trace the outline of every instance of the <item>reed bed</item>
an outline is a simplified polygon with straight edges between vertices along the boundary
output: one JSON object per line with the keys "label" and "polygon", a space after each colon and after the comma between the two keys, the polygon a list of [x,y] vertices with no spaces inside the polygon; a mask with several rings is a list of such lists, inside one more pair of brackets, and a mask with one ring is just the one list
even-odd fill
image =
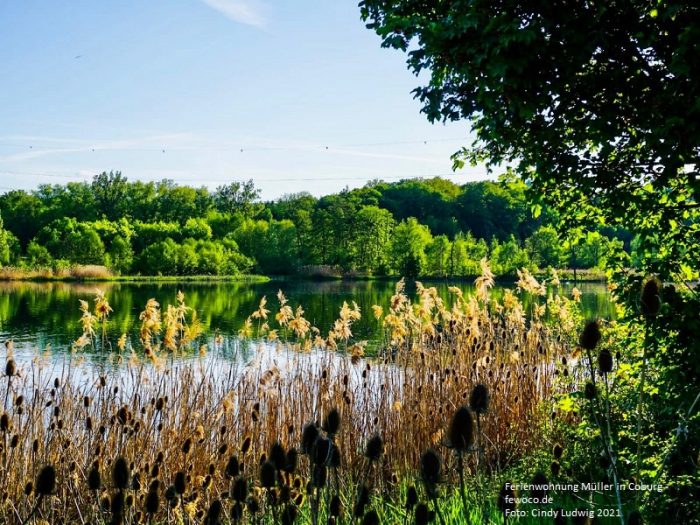
{"label": "reed bed", "polygon": [[43,267],[32,269],[7,266],[0,268],[0,280],[5,281],[22,280],[34,280],[38,281],[47,280],[107,280],[113,278],[114,274],[106,267],[102,265],[73,265],[69,266]]}
{"label": "reed bed", "polygon": [[[456,288],[446,303],[433,288],[417,287],[418,301],[411,302],[400,281],[389,305],[374,307],[372,313],[385,329],[385,343],[375,356],[365,357],[366,344],[352,338],[352,324],[362,314],[355,305],[344,305],[334,326],[324,335],[304,319],[302,307],[292,308],[280,291],[277,312],[272,315],[265,297],[242,329],[243,340],[229,341],[217,335],[203,345],[206,335],[181,293],[175,304],[162,308],[151,300],[142,314],[139,341],[132,344],[126,334],[111,342],[108,327],[111,308],[104,294],[98,293],[93,304],[81,303],[83,333],[59,369],[44,355],[16,364],[8,341],[5,375],[0,381],[0,394],[5,400],[0,423],[0,523],[276,523],[375,523],[377,502],[391,506],[412,523],[422,523],[440,508],[419,503],[432,501],[445,485],[464,488],[464,478],[497,474],[542,444],[551,414],[542,404],[562,388],[556,378],[569,372],[566,363],[575,342],[576,301],[557,296],[543,297],[544,288],[527,273],[520,275],[519,291],[541,298],[525,313],[516,293],[506,293],[502,303],[490,300],[488,291],[494,280],[484,263],[484,274],[477,281],[477,295],[467,298]],[[89,346],[111,352],[121,365],[115,374],[86,364],[81,352]],[[229,354],[248,344],[255,350],[253,360],[240,367]],[[415,501],[406,507],[406,484],[419,484]],[[189,353],[198,357],[179,361],[176,356]]]}

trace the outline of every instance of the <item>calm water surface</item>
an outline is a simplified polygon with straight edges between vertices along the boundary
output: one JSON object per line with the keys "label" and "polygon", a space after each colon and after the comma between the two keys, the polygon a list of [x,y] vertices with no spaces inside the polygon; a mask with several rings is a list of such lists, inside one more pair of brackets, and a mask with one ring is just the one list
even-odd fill
{"label": "calm water surface", "polygon": [[[239,349],[241,345],[237,334],[247,316],[255,310],[262,296],[267,296],[271,317],[279,306],[276,297],[277,290],[283,290],[293,308],[301,304],[305,311],[305,317],[325,334],[336,318],[343,301],[357,301],[364,317],[354,325],[353,332],[357,339],[376,343],[381,336],[379,325],[371,315],[371,305],[378,304],[386,308],[394,291],[394,283],[383,281],[341,282],[273,281],[266,283],[53,283],[0,282],[0,341],[13,340],[18,355],[29,355],[37,349],[45,350],[48,346],[56,357],[62,355],[81,334],[79,304],[80,298],[92,302],[96,288],[103,290],[114,310],[109,320],[109,337],[114,341],[123,333],[128,333],[136,348],[138,340],[139,315],[148,299],[155,298],[161,305],[174,304],[177,291],[182,289],[187,304],[195,309],[204,327],[201,343],[211,342],[216,332],[221,333],[228,342]],[[615,312],[604,283],[579,283],[578,287],[582,294],[582,307],[586,317],[611,318]],[[449,297],[448,286],[457,285],[467,293],[474,291],[471,282],[425,283],[437,287],[444,298]],[[574,285],[565,284],[560,287],[559,293],[569,294]],[[498,286],[492,291],[495,297],[502,295],[504,287]]]}

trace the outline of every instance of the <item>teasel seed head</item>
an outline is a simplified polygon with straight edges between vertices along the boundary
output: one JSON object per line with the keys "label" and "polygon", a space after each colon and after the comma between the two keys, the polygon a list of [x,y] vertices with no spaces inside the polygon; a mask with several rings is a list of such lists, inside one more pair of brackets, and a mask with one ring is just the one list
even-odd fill
{"label": "teasel seed head", "polygon": [[643,286],[640,301],[640,307],[643,315],[648,318],[654,318],[658,313],[661,306],[661,291],[662,285],[659,279],[655,277],[652,277],[647,280]]}
{"label": "teasel seed head", "polygon": [[486,386],[482,384],[477,384],[473,389],[471,393],[470,400],[470,407],[472,411],[478,414],[484,414],[488,410],[489,400],[489,395],[488,390]]}
{"label": "teasel seed head", "polygon": [[88,474],[87,481],[89,490],[94,491],[98,491],[101,487],[101,477],[99,469],[99,461],[95,461],[92,466]]}
{"label": "teasel seed head", "polygon": [[159,480],[157,479],[153,479],[149,484],[148,491],[155,492],[159,491],[161,485]]}
{"label": "teasel seed head", "polygon": [[418,502],[418,495],[415,486],[410,486],[407,491],[406,499],[405,504],[405,508],[408,510],[412,509]]}
{"label": "teasel seed head", "polygon": [[281,517],[281,521],[282,525],[293,525],[297,515],[297,510],[293,503],[285,506]]}
{"label": "teasel seed head", "polygon": [[516,495],[514,491],[510,482],[504,482],[501,489],[499,493],[498,502],[498,507],[500,511],[504,514],[514,511],[516,508]]}
{"label": "teasel seed head", "polygon": [[275,486],[276,474],[276,470],[274,465],[270,461],[266,461],[261,464],[260,470],[260,474],[261,486],[265,488],[271,488]]}
{"label": "teasel seed head", "polygon": [[474,437],[474,424],[470,410],[466,406],[462,406],[454,413],[448,432],[448,437],[451,448],[460,453],[466,452],[472,446]]}
{"label": "teasel seed head", "polygon": [[130,473],[129,472],[129,468],[127,462],[124,458],[120,456],[115,461],[113,466],[112,477],[113,483],[115,487],[119,490],[125,490],[128,486]]}
{"label": "teasel seed head", "polygon": [[130,417],[130,416],[128,408],[129,407],[123,406],[118,410],[117,414],[117,418],[119,422],[122,426],[126,424]]}
{"label": "teasel seed head", "polygon": [[595,398],[597,394],[597,391],[595,385],[591,382],[586,382],[584,390],[584,394],[586,399],[591,400]]}
{"label": "teasel seed head", "polygon": [[152,515],[156,514],[158,511],[160,503],[157,487],[155,490],[149,490],[146,495],[144,503],[145,511],[147,514]]}
{"label": "teasel seed head", "polygon": [[47,465],[42,468],[37,477],[36,484],[36,493],[41,496],[49,496],[54,492],[56,485],[56,472],[53,465]]}
{"label": "teasel seed head", "polygon": [[333,409],[327,415],[323,425],[323,430],[331,437],[335,435],[338,431],[340,427],[341,418],[339,413],[337,409]]}
{"label": "teasel seed head", "polygon": [[286,453],[283,447],[279,442],[275,442],[272,446],[270,450],[270,460],[274,466],[276,470],[281,471],[283,470],[286,464]]}
{"label": "teasel seed head", "polygon": [[187,480],[186,475],[184,471],[178,471],[175,475],[173,486],[177,494],[182,495],[186,492],[187,484]]}
{"label": "teasel seed head", "polygon": [[594,350],[601,338],[601,334],[599,324],[597,320],[591,320],[586,323],[580,336],[579,343],[585,350]]}
{"label": "teasel seed head", "polygon": [[8,377],[12,377],[16,375],[16,364],[14,360],[15,359],[9,358],[6,363],[5,374]]}
{"label": "teasel seed head", "polygon": [[437,453],[433,449],[429,449],[421,455],[420,465],[421,477],[426,485],[435,485],[440,482],[441,472],[441,460]]}
{"label": "teasel seed head", "polygon": [[293,474],[297,468],[298,460],[298,453],[295,448],[291,448],[287,451],[285,464],[283,470],[289,474]]}
{"label": "teasel seed head", "polygon": [[551,462],[550,469],[551,472],[555,477],[559,475],[561,470],[561,466],[559,462],[555,460]]}
{"label": "teasel seed head", "polygon": [[7,413],[3,413],[0,417],[0,431],[4,432],[8,432],[10,428],[11,424],[10,419]]}
{"label": "teasel seed head", "polygon": [[427,525],[431,520],[431,514],[426,504],[420,502],[415,509],[414,515],[415,521],[415,525]]}
{"label": "teasel seed head", "polygon": [[241,449],[241,453],[245,455],[248,451],[250,448],[252,440],[250,436],[246,436],[242,444]]}
{"label": "teasel seed head", "polygon": [[557,460],[560,460],[563,454],[563,446],[559,443],[555,443],[552,450],[553,457]]}
{"label": "teasel seed head", "polygon": [[379,518],[377,512],[374,510],[370,510],[365,514],[363,519],[362,521],[362,525],[379,525]]}
{"label": "teasel seed head", "polygon": [[30,481],[25,484],[24,491],[25,496],[29,496],[32,494],[34,485],[32,485],[34,484]]}
{"label": "teasel seed head", "polygon": [[239,475],[240,471],[240,464],[236,456],[231,456],[229,459],[225,468],[225,472],[226,477],[230,479],[234,478]]}
{"label": "teasel seed head", "polygon": [[381,456],[383,452],[383,440],[377,433],[368,440],[366,445],[364,454],[371,462],[378,461]]}
{"label": "teasel seed head", "polygon": [[204,523],[208,525],[218,525],[220,522],[220,518],[222,511],[222,504],[219,499],[215,499],[211,504],[207,512],[206,518]]}
{"label": "teasel seed head", "polygon": [[611,372],[613,367],[613,357],[609,349],[605,348],[600,351],[598,358],[598,363],[599,369],[602,373],[606,374]]}
{"label": "teasel seed head", "polygon": [[548,480],[546,476],[542,471],[538,471],[533,477],[532,484],[534,487],[531,492],[532,497],[536,499],[538,503],[542,503],[544,498],[547,494],[547,490],[544,486],[548,484]]}
{"label": "teasel seed head", "polygon": [[341,513],[342,505],[340,497],[336,493],[331,499],[329,507],[329,512],[330,516],[335,517],[339,517]]}
{"label": "teasel seed head", "polygon": [[310,455],[313,451],[315,443],[319,433],[318,428],[315,423],[309,423],[303,427],[302,433],[301,446],[301,450],[303,454]]}
{"label": "teasel seed head", "polygon": [[190,452],[192,444],[192,439],[188,437],[184,442],[182,446],[182,451],[186,456]]}
{"label": "teasel seed head", "polygon": [[248,492],[248,487],[247,480],[243,476],[239,476],[233,483],[231,488],[230,495],[233,500],[243,503],[246,500]]}

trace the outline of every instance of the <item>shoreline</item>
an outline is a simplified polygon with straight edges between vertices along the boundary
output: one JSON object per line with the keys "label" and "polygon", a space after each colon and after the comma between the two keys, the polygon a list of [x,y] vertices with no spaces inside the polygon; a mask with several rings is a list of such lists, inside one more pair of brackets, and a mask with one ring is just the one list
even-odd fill
{"label": "shoreline", "polygon": [[[251,274],[229,275],[107,275],[101,272],[96,274],[84,274],[77,272],[68,271],[55,274],[47,270],[22,271],[10,268],[0,269],[0,282],[120,282],[124,283],[163,282],[228,282],[261,283],[273,281],[298,281],[315,282],[342,281],[351,282],[374,281],[397,281],[400,276],[378,276],[355,274],[322,275],[267,275]],[[562,283],[607,282],[606,276],[603,272],[587,270],[577,270],[577,275],[574,281],[572,270],[558,270],[559,278]],[[446,276],[442,277],[426,276],[420,276],[416,279],[426,283],[447,282],[472,282],[477,276]],[[517,282],[517,276],[504,275],[495,277],[495,283],[513,283]],[[548,281],[549,273],[538,272],[533,274],[540,281],[544,280]]]}

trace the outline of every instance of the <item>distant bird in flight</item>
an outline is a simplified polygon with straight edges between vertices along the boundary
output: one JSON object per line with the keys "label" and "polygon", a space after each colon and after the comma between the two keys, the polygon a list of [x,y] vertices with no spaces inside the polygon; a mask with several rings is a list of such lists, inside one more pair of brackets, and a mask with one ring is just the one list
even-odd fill
{"label": "distant bird in flight", "polygon": [[76,59],[78,59],[82,57],[84,55],[77,55],[73,58]]}

